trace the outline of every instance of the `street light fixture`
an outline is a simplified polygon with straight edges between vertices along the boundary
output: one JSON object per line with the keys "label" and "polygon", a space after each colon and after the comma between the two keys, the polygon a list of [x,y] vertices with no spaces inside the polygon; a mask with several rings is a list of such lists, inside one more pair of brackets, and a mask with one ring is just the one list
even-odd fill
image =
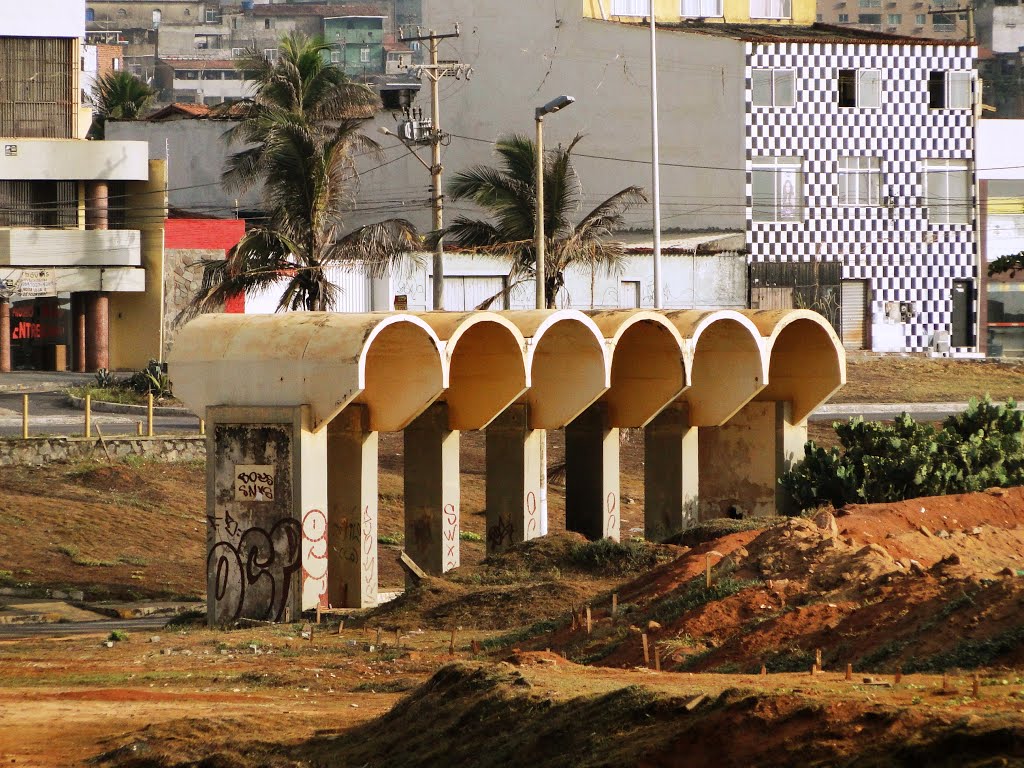
{"label": "street light fixture", "polygon": [[536,262],[535,272],[536,276],[536,309],[546,309],[545,282],[545,243],[544,220],[544,195],[543,174],[544,170],[543,149],[543,120],[546,115],[555,113],[575,102],[575,97],[563,94],[535,109],[536,137],[536,193],[535,240]]}

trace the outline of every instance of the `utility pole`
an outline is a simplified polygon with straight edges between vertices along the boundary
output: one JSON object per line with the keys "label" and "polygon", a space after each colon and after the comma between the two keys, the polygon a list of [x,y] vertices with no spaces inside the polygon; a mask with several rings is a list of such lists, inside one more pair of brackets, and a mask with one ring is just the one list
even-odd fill
{"label": "utility pole", "polygon": [[[426,75],[431,84],[431,127],[429,138],[432,150],[432,161],[429,169],[432,177],[432,206],[434,231],[439,233],[443,226],[443,208],[441,146],[445,138],[441,128],[439,100],[439,82],[444,77],[460,77],[465,73],[467,80],[471,71],[468,65],[453,61],[440,62],[438,52],[441,40],[460,37],[459,23],[455,23],[454,32],[439,34],[431,29],[425,36],[419,27],[415,36],[400,36],[401,42],[426,42],[429,47],[429,64],[410,67],[421,76]],[[444,310],[444,256],[443,239],[438,236],[433,259],[433,310]]]}
{"label": "utility pole", "polygon": [[966,7],[948,8],[942,7],[928,10],[926,13],[931,16],[940,15],[953,15],[966,14],[967,26],[967,39],[971,41],[975,41],[975,14],[973,2],[967,2]]}

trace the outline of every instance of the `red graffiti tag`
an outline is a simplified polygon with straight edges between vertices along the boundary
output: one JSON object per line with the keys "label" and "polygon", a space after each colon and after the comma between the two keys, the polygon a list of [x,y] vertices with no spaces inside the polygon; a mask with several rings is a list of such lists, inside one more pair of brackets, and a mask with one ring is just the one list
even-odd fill
{"label": "red graffiti tag", "polygon": [[534,537],[538,530],[537,509],[537,502],[535,492],[529,491],[526,497],[526,509],[527,517],[526,538],[529,539]]}
{"label": "red graffiti tag", "polygon": [[449,570],[457,567],[458,553],[457,555],[458,533],[458,514],[454,504],[446,504],[443,509],[443,513],[445,518],[445,526],[444,537],[450,543],[446,545],[446,555],[447,559],[446,563],[445,570]]}
{"label": "red graffiti tag", "polygon": [[607,519],[606,524],[606,535],[610,537],[615,537],[617,530],[616,501],[616,497],[614,493],[609,493],[606,500]]}

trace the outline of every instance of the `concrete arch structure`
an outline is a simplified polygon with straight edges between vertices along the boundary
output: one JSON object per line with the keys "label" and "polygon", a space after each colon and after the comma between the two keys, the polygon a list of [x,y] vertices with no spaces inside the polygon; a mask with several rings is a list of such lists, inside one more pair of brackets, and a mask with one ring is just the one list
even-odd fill
{"label": "concrete arch structure", "polygon": [[459,431],[486,429],[488,551],[544,534],[544,431],[566,428],[566,526],[592,537],[618,538],[618,428],[645,429],[645,525],[648,538],[660,538],[702,518],[734,510],[755,514],[781,506],[776,483],[806,439],[806,416],[845,382],[845,357],[841,343],[825,319],[810,311],[605,311],[545,310],[522,312],[351,314],[315,313],[199,317],[181,330],[169,367],[178,395],[208,422],[209,617],[214,624],[240,617],[286,621],[317,605],[364,607],[377,603],[377,432],[405,431],[406,550],[430,574],[459,566]]}
{"label": "concrete arch structure", "polygon": [[208,406],[309,406],[314,429],[319,431],[349,404],[367,405],[371,415],[371,428],[377,431],[395,431],[407,425],[447,388],[447,367],[441,363],[441,343],[429,325],[411,314],[386,314],[287,313],[278,315],[213,314],[200,316],[180,329],[178,350],[169,358],[177,383],[176,395],[199,413]]}

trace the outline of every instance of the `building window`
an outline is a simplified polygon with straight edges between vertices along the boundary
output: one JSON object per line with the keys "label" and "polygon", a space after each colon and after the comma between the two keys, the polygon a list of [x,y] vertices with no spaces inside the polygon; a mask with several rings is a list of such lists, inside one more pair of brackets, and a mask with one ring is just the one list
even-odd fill
{"label": "building window", "polygon": [[680,13],[680,17],[695,17],[699,18],[716,17],[721,17],[724,15],[723,6],[723,0],[681,0]]}
{"label": "building window", "polygon": [[765,156],[752,159],[752,208],[754,221],[777,222],[799,221],[802,217],[803,201],[803,182],[802,159],[798,157],[783,157]]}
{"label": "building window", "polygon": [[818,13],[817,15],[816,13],[816,23],[822,23],[823,19],[823,14]]}
{"label": "building window", "polygon": [[95,10],[91,8],[87,8],[85,14],[85,18],[87,22],[91,22],[95,20]]}
{"label": "building window", "polygon": [[330,57],[331,63],[336,64],[341,63],[341,52],[337,50],[331,50]]}
{"label": "building window", "polygon": [[925,188],[929,222],[943,224],[968,224],[971,220],[971,187],[969,163],[965,160],[943,159],[928,159],[925,163]]}
{"label": "building window", "polygon": [[366,64],[370,62],[370,52],[371,52],[369,47],[364,47],[360,49],[360,63]]}
{"label": "building window", "polygon": [[876,108],[880,106],[880,99],[881,83],[879,70],[862,70],[844,69],[839,71],[838,87],[839,107],[855,107]]}
{"label": "building window", "polygon": [[915,14],[915,24],[919,26],[924,26],[926,23],[926,14]]}
{"label": "building window", "polygon": [[792,15],[792,0],[750,0],[750,18],[785,19],[789,19]]}
{"label": "building window", "polygon": [[190,9],[186,8],[183,11],[183,15],[186,17],[190,17],[191,13]]}
{"label": "building window", "polygon": [[647,16],[649,9],[651,0],[611,0],[611,15],[616,16]]}
{"label": "building window", "polygon": [[845,13],[838,14],[838,23],[849,23],[849,14]]}
{"label": "building window", "polygon": [[929,99],[929,107],[933,109],[969,109],[971,105],[972,75],[970,71],[931,71],[929,77],[928,85]]}
{"label": "building window", "polygon": [[219,9],[207,9],[205,15],[205,19],[206,23],[218,23],[221,21]]}
{"label": "building window", "polygon": [[880,26],[882,21],[882,14],[858,14],[858,24]]}
{"label": "building window", "polygon": [[272,27],[272,21],[270,18],[266,18],[264,23],[265,25],[265,29],[271,29]]}
{"label": "building window", "polygon": [[278,58],[278,48],[272,48],[268,49],[263,49],[263,56],[267,61],[272,62],[276,62]]}
{"label": "building window", "polygon": [[795,72],[790,70],[763,68],[755,68],[752,72],[752,102],[754,106],[765,106],[788,107],[795,106]]}
{"label": "building window", "polygon": [[859,0],[858,5],[861,8],[881,8],[881,0]]}
{"label": "building window", "polygon": [[245,56],[245,48],[236,47],[231,49],[233,59],[234,58],[239,58]]}
{"label": "building window", "polygon": [[868,157],[840,156],[838,166],[838,203],[842,206],[878,206],[881,201],[881,178],[880,161],[878,157]]}
{"label": "building window", "polygon": [[957,19],[956,14],[950,14],[936,13],[933,17],[933,31],[938,32],[955,32]]}
{"label": "building window", "polygon": [[887,15],[888,25],[898,25],[902,24],[902,14],[892,13]]}

